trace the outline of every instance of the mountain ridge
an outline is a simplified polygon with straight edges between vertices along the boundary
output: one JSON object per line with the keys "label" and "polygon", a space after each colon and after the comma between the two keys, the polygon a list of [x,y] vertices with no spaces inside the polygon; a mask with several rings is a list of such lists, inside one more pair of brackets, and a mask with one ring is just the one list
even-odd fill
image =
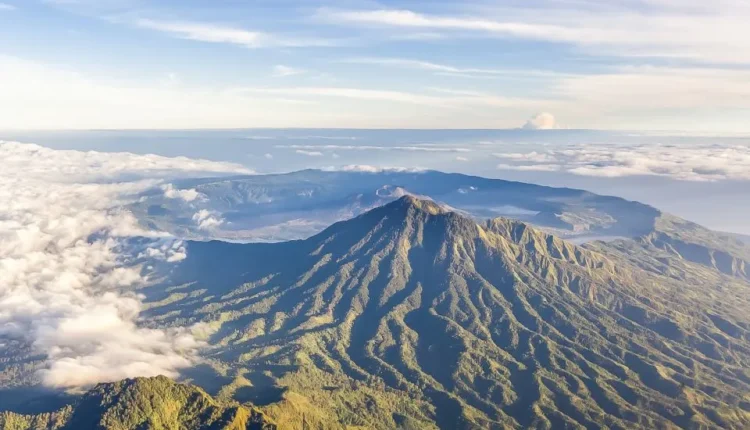
{"label": "mountain ridge", "polygon": [[[180,189],[193,189],[202,198],[188,202],[166,198],[162,190],[157,189],[145,194],[142,201],[131,208],[144,223],[175,232],[178,236],[194,238],[221,238],[259,242],[306,238],[321,231],[334,222],[347,219],[397,199],[403,190],[440,201],[474,217],[485,219],[500,216],[509,216],[549,229],[559,235],[584,236],[589,234],[634,237],[651,231],[659,211],[647,205],[611,196],[602,196],[582,190],[549,187],[525,183],[434,171],[408,172],[399,171],[359,172],[308,170],[283,174],[178,181],[174,186]],[[195,209],[203,209],[222,214],[228,222],[210,232],[201,231],[190,221]]]}
{"label": "mountain ridge", "polygon": [[[349,220],[338,222],[308,239],[268,244],[243,244],[219,242],[186,242],[187,258],[160,276],[167,281],[141,291],[146,297],[142,318],[144,324],[162,327],[207,323],[213,330],[200,366],[183,376],[226,404],[251,404],[281,428],[360,428],[429,429],[608,428],[615,429],[648,428],[742,429],[750,425],[750,321],[745,310],[750,304],[747,281],[644,240],[597,242],[579,246],[517,220],[498,218],[481,222],[448,209],[435,202],[408,195]],[[684,229],[677,223],[662,230],[684,240],[706,232]],[[702,244],[713,245],[714,237],[706,233]]]}
{"label": "mountain ridge", "polygon": [[[652,273],[606,247],[580,247],[516,221],[500,219],[480,223],[427,201],[408,196],[347,221],[337,223],[307,240],[263,246],[189,243],[186,265],[195,273],[207,273],[217,263],[223,278],[234,273],[222,265],[229,253],[239,260],[238,275],[228,286],[215,280],[193,279],[192,289],[207,290],[202,296],[147,310],[147,314],[167,322],[222,321],[212,342],[216,347],[211,357],[233,365],[240,376],[251,381],[264,374],[273,381],[271,389],[297,393],[334,416],[349,416],[347,424],[398,429],[396,416],[408,418],[419,427],[462,428],[592,428],[602,424],[612,428],[672,428],[676,427],[739,428],[749,423],[747,410],[740,407],[750,376],[742,370],[748,362],[748,327],[738,310],[712,318],[695,309],[694,296],[678,280]],[[705,289],[728,288],[719,274]],[[734,337],[717,328],[715,323],[737,329]],[[695,273],[709,269],[685,262]],[[717,296],[723,307],[741,309]],[[350,416],[355,410],[368,410],[368,416]],[[324,391],[325,386],[339,387],[333,392]],[[739,283],[731,291],[747,287]]]}

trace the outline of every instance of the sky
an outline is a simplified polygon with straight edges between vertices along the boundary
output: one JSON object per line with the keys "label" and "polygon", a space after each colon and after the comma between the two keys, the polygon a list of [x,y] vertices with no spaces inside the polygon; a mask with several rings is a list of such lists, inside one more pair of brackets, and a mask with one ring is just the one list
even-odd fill
{"label": "sky", "polygon": [[0,130],[73,129],[160,129],[294,127],[323,128],[485,128],[655,130],[680,130],[697,133],[727,134],[750,133],[750,3],[744,0],[529,0],[523,1],[319,0],[0,0]]}

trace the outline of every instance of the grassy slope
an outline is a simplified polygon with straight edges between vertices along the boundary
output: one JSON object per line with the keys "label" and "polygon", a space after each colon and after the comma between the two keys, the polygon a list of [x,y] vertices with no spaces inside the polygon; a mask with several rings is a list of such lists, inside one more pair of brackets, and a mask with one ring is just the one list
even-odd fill
{"label": "grassy slope", "polygon": [[100,384],[88,392],[73,405],[54,413],[35,415],[21,415],[7,412],[0,414],[0,428],[8,430],[77,429],[109,429],[113,430],[142,429],[172,429],[273,430],[278,428],[259,411],[236,404],[217,402],[202,390],[194,386],[178,384],[165,377],[126,380],[109,384]]}

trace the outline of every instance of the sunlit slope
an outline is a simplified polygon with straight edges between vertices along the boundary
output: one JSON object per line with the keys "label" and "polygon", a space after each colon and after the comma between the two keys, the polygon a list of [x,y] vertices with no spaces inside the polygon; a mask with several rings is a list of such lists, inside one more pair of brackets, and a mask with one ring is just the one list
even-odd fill
{"label": "sunlit slope", "polygon": [[78,430],[87,429],[127,430],[154,429],[271,430],[278,428],[260,412],[255,409],[229,403],[217,402],[202,390],[193,386],[178,384],[165,377],[129,379],[115,383],[98,385],[84,395],[74,404],[56,412],[36,415],[23,415],[6,412],[0,414],[0,428],[10,430],[74,429]]}
{"label": "sunlit slope", "polygon": [[[338,223],[308,240],[275,244],[242,245],[214,242],[189,244],[188,259],[178,268],[168,289],[150,292],[151,307],[143,317],[153,324],[182,324],[207,320],[217,329],[208,356],[222,382],[210,387],[221,396],[268,405],[264,410],[284,428],[301,428],[302,418],[323,427],[418,428],[745,428],[750,426],[750,344],[747,284],[706,266],[683,260],[684,271],[664,274],[628,254],[602,244],[583,249],[516,221],[498,219],[481,224],[426,201],[405,197],[349,221]],[[197,383],[215,384],[215,376],[195,374]]]}

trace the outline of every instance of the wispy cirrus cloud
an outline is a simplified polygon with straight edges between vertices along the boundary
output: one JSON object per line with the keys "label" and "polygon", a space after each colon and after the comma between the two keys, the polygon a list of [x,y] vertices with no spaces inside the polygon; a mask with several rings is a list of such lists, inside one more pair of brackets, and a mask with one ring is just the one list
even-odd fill
{"label": "wispy cirrus cloud", "polygon": [[418,93],[390,90],[384,90],[346,87],[283,87],[281,88],[240,88],[235,90],[239,92],[253,93],[275,95],[286,95],[300,97],[305,96],[342,98],[375,101],[383,101],[427,105],[438,107],[446,105],[446,100],[438,97]]}
{"label": "wispy cirrus cloud", "polygon": [[425,92],[416,92],[382,89],[339,87],[251,87],[247,88],[238,88],[233,90],[242,93],[252,93],[279,96],[335,98],[375,101],[421,105],[441,109],[469,109],[475,107],[517,108],[540,107],[555,107],[558,102],[554,100],[546,100],[530,98],[508,97],[477,91],[460,90],[445,88],[427,88]]}
{"label": "wispy cirrus cloud", "polygon": [[464,32],[502,38],[510,38],[568,44],[597,55],[636,57],[657,57],[719,63],[750,64],[750,30],[745,24],[750,18],[750,4],[741,0],[725,0],[717,5],[701,5],[695,2],[679,2],[664,0],[653,0],[646,2],[616,2],[612,4],[585,2],[581,5],[566,2],[544,1],[530,5],[510,5],[467,4],[463,11],[450,15],[441,15],[403,9],[381,9],[349,10],[324,8],[317,11],[316,17],[326,22],[343,25],[399,28],[406,32],[423,31],[454,34]]}
{"label": "wispy cirrus cloud", "polygon": [[304,74],[306,73],[306,70],[283,65],[276,65],[273,69],[273,77],[286,77]]}
{"label": "wispy cirrus cloud", "polygon": [[465,76],[469,77],[494,76],[533,77],[537,78],[544,77],[554,77],[565,76],[562,74],[548,71],[532,70],[497,69],[485,68],[460,67],[416,59],[406,58],[378,57],[357,57],[340,60],[345,63],[385,66],[408,69],[422,70],[432,72],[439,74],[445,74],[453,76]]}
{"label": "wispy cirrus cloud", "polygon": [[341,42],[310,37],[296,37],[265,32],[249,30],[237,27],[220,24],[189,21],[170,21],[141,18],[133,22],[138,27],[158,31],[177,38],[212,43],[223,43],[236,45],[251,49],[273,47],[284,47],[288,48],[303,47],[315,47],[334,46]]}
{"label": "wispy cirrus cloud", "polygon": [[303,149],[298,149],[294,152],[301,155],[303,155],[313,157],[319,157],[323,156],[323,153],[319,151],[314,151]]}
{"label": "wispy cirrus cloud", "polygon": [[17,7],[13,5],[6,3],[0,2],[0,11],[12,11],[17,9]]}

